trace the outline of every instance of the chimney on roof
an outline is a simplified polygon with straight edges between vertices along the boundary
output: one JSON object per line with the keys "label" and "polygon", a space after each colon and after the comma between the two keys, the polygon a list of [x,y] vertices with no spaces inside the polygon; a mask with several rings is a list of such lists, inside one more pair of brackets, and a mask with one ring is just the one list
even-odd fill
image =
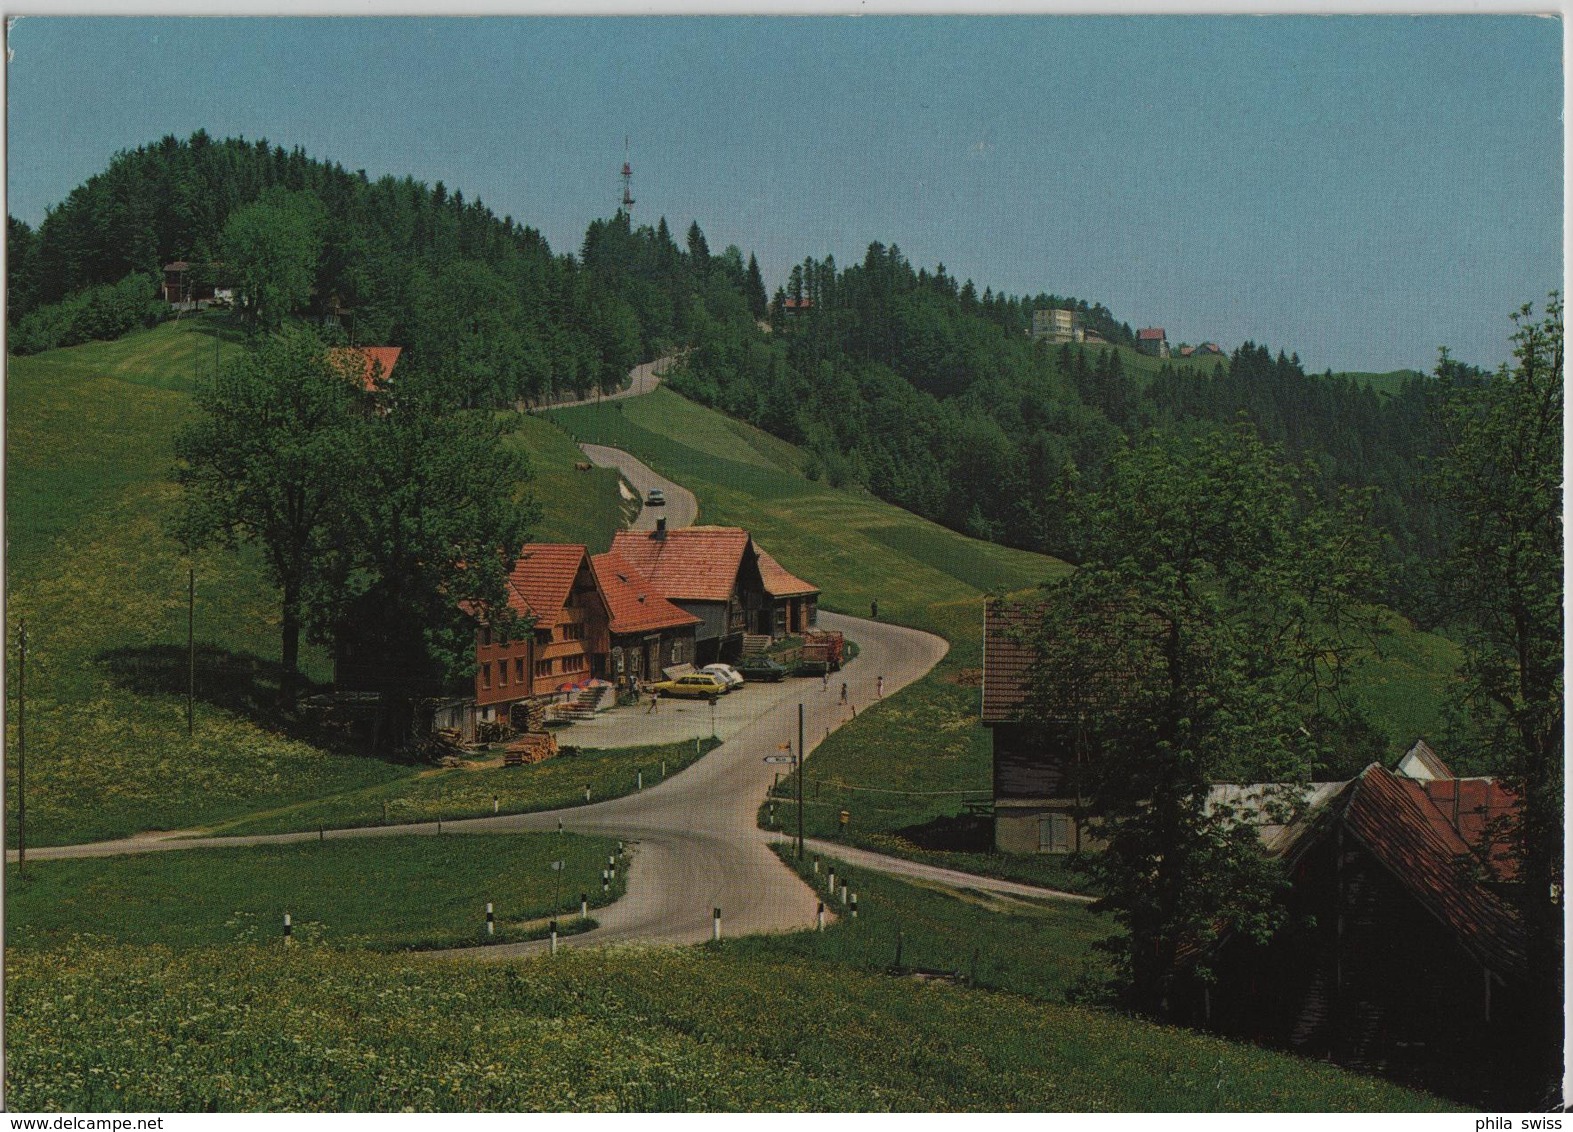
{"label": "chimney on roof", "polygon": [[662,517],[656,520],[656,528],[653,537],[660,542],[666,540],[666,519]]}

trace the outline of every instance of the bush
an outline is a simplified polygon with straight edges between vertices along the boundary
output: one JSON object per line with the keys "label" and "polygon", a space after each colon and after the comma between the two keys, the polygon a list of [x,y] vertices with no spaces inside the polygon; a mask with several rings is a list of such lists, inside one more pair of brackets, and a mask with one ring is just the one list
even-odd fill
{"label": "bush", "polygon": [[150,275],[133,273],[116,283],[89,287],[57,303],[41,307],[22,318],[10,333],[9,350],[16,355],[31,354],[58,347],[77,345],[87,341],[116,339],[133,330],[154,326],[167,316],[168,308],[158,297],[156,281]]}

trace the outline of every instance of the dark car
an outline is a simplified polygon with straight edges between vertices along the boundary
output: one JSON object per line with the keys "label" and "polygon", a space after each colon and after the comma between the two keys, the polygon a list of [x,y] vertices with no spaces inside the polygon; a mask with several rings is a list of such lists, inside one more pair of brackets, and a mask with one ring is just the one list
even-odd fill
{"label": "dark car", "polygon": [[787,669],[777,662],[766,657],[760,656],[745,659],[733,666],[746,680],[775,682],[784,679],[787,674]]}

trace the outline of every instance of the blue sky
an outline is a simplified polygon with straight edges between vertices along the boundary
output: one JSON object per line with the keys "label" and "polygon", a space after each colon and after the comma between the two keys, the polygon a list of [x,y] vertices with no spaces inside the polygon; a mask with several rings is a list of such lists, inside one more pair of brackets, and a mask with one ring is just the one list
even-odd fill
{"label": "blue sky", "polygon": [[912,262],[1014,293],[1055,292],[1103,302],[1132,326],[1164,325],[1172,341],[1264,342],[1295,351],[1313,369],[1429,368],[1443,343],[1459,357],[1492,366],[1506,357],[1507,313],[1560,285],[1562,271],[1561,23],[1528,17],[1004,17],[712,18],[354,19],[25,18],[12,29],[7,118],[9,211],[31,223],[120,151],[169,134],[264,137],[355,169],[438,180],[540,229],[558,251],[575,251],[588,222],[615,209],[625,134],[631,143],[637,222],[664,216],[679,235],[697,218],[711,245],[756,252],[772,289],[803,256],[857,261],[870,241],[898,244]]}

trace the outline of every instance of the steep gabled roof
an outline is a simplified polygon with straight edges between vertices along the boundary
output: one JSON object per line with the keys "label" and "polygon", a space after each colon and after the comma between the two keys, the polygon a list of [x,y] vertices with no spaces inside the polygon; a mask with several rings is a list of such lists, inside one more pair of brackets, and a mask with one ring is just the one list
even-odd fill
{"label": "steep gabled roof", "polygon": [[982,721],[986,724],[1015,721],[1028,695],[1028,671],[1035,658],[1033,649],[1021,639],[1034,623],[1036,610],[1028,606],[989,600],[985,608]]}
{"label": "steep gabled roof", "polygon": [[385,382],[391,379],[392,372],[402,352],[402,347],[392,346],[370,346],[366,347],[333,347],[329,352],[332,359],[337,363],[341,363],[351,376],[356,376],[357,365],[360,369],[359,375],[363,390],[373,392],[379,379]]}
{"label": "steep gabled roof", "polygon": [[667,531],[618,531],[614,537],[611,549],[649,579],[664,597],[678,601],[727,601],[734,590],[744,557],[752,544],[748,532],[740,528],[696,526]]}
{"label": "steep gabled roof", "polygon": [[1164,328],[1144,328],[1137,331],[1137,340],[1163,340],[1167,337]]}
{"label": "steep gabled roof", "polygon": [[609,630],[613,634],[648,632],[700,623],[701,618],[687,612],[663,598],[648,579],[615,551],[591,557],[592,568],[610,614]]}
{"label": "steep gabled roof", "polygon": [[550,625],[566,603],[579,570],[587,558],[586,546],[578,544],[526,544],[521,550],[509,580],[511,590],[510,605],[520,615],[534,615]]}
{"label": "steep gabled roof", "polygon": [[797,597],[820,593],[819,589],[786,571],[772,556],[756,545],[759,569],[766,593],[775,598]]}
{"label": "steep gabled roof", "polygon": [[[1522,926],[1509,906],[1468,871],[1471,845],[1432,802],[1424,784],[1398,776],[1373,763],[1330,804],[1331,816],[1359,841],[1386,870],[1477,959],[1498,973],[1521,973],[1525,960]],[[1307,824],[1308,837],[1316,841],[1333,827],[1331,820]]]}

